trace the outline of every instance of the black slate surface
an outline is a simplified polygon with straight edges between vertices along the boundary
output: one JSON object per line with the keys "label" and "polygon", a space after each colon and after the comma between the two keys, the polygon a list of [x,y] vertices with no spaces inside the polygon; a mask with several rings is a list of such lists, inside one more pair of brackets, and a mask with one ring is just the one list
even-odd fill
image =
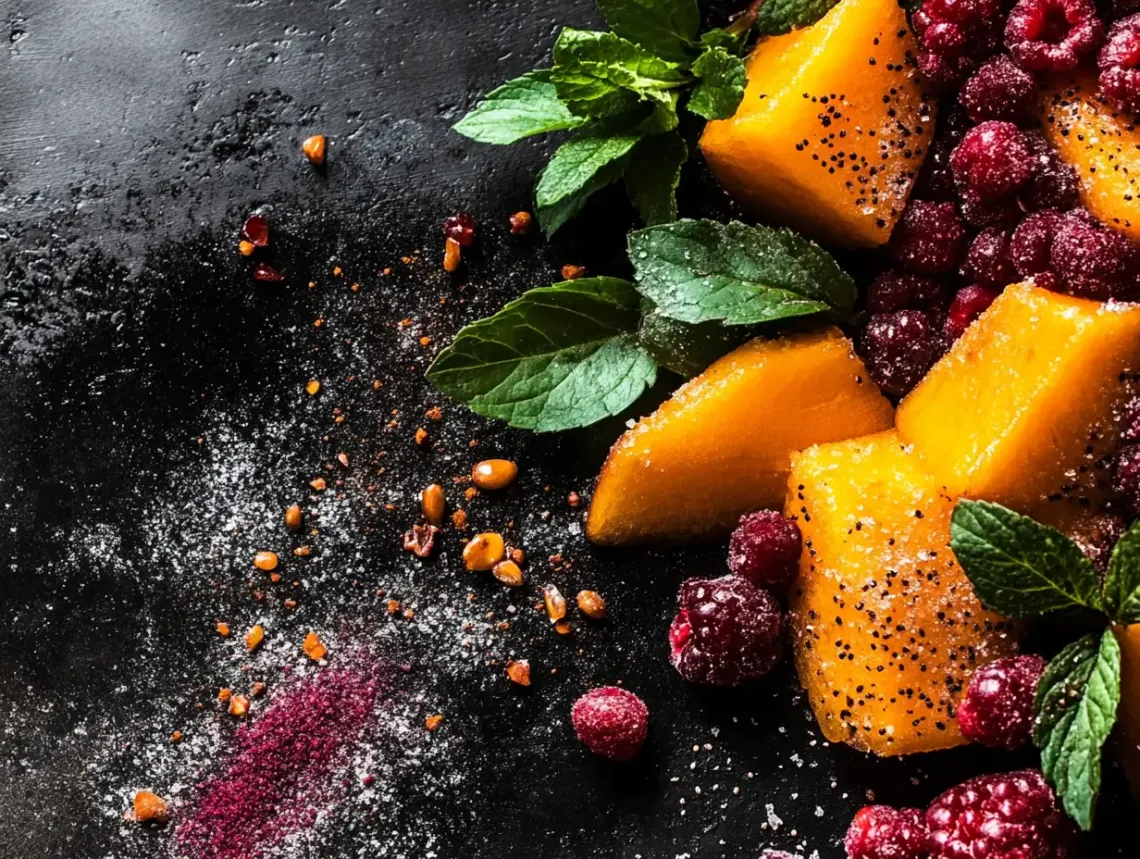
{"label": "black slate surface", "polygon": [[[596,273],[623,274],[622,241],[633,215],[615,195],[551,243],[508,235],[507,215],[525,206],[546,144],[482,148],[447,131],[481,92],[544,61],[558,25],[599,23],[588,0],[329,2],[122,0],[3,0],[0,20],[0,447],[0,857],[152,857],[173,851],[172,833],[145,831],[120,820],[134,790],[149,786],[184,806],[223,754],[234,723],[212,703],[217,688],[265,678],[273,689],[307,629],[322,631],[337,661],[363,645],[400,671],[326,818],[273,856],[756,856],[767,846],[835,859],[849,816],[868,799],[918,805],[967,774],[1016,766],[1020,760],[963,752],[905,761],[875,761],[823,743],[788,670],[753,691],[715,694],[683,686],[666,663],[664,636],[677,583],[686,575],[720,573],[724,546],[598,553],[584,544],[566,494],[585,493],[622,421],[556,437],[532,437],[483,422],[444,402],[422,382],[423,368],[452,331],[574,262]],[[463,572],[454,533],[437,559],[423,565],[398,548],[422,485],[439,480],[459,500],[450,478],[491,453],[514,457],[523,467],[517,491],[466,504],[474,527],[504,529],[531,554],[522,595]],[[589,758],[568,727],[569,703],[588,686],[619,681],[641,693],[651,707],[651,743],[635,764],[617,769]],[[549,580],[569,595],[591,586],[608,597],[612,619],[560,638],[533,608],[537,587]],[[234,246],[243,216],[260,206],[270,214],[273,241],[266,257],[289,276],[288,286],[255,283]],[[441,218],[465,208],[479,221],[479,242],[456,279],[440,271]],[[1112,770],[1095,856],[1127,855],[1120,775]],[[692,216],[737,214],[698,165],[684,184],[681,209]],[[294,559],[279,511],[293,500],[318,513],[312,559]],[[239,634],[260,619],[270,631],[266,648],[252,661],[213,630],[222,618]],[[299,156],[299,140],[319,130],[331,138],[328,170],[315,171]],[[285,579],[273,586],[248,566],[253,550],[279,550]],[[501,674],[508,657],[529,657],[536,684],[522,695]],[[412,621],[386,614],[387,597],[416,607]],[[345,482],[318,496],[306,484],[320,473]],[[444,727],[428,736],[421,723],[433,711],[445,714]],[[302,391],[307,378],[325,382],[317,398]],[[556,571],[546,559],[558,552],[573,565]],[[416,427],[429,427],[429,445],[414,444]],[[445,409],[439,424],[423,418],[433,405]],[[656,397],[677,382],[663,376]]]}

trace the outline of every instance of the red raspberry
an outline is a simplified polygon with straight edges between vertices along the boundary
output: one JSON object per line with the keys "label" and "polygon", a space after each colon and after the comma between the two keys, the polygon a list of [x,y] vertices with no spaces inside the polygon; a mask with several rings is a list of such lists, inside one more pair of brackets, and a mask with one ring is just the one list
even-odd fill
{"label": "red raspberry", "polygon": [[728,558],[728,566],[732,573],[745,579],[758,586],[779,589],[786,587],[796,576],[802,545],[802,536],[797,523],[772,510],[761,510],[742,517],[730,538]]}
{"label": "red raspberry", "polygon": [[993,302],[998,297],[998,292],[981,285],[972,285],[959,290],[952,302],[944,326],[944,333],[948,341],[956,340]]}
{"label": "red raspberry", "polygon": [[1038,684],[1047,662],[1036,654],[997,659],[976,670],[958,712],[958,722],[963,734],[969,739],[986,746],[1014,750],[1027,744],[1031,738],[1034,722],[1034,700]]}
{"label": "red raspberry", "polygon": [[955,268],[960,258],[966,234],[953,205],[949,203],[934,203],[914,200],[909,204],[892,234],[889,247],[892,258],[901,265],[915,271],[933,274],[944,273]]}
{"label": "red raspberry", "polygon": [[969,281],[1001,289],[1017,280],[1017,274],[1010,256],[1011,232],[993,228],[987,228],[978,234],[970,244],[960,272],[962,277]]}
{"label": "red raspberry", "polygon": [[899,396],[905,395],[918,383],[944,351],[942,339],[937,326],[929,314],[915,310],[904,310],[893,313],[872,315],[860,335],[860,351],[864,355],[871,377],[884,391]]}
{"label": "red raspberry", "polygon": [[1119,422],[1120,426],[1120,439],[1127,442],[1140,442],[1140,397],[1133,397],[1121,410]]}
{"label": "red raspberry", "polygon": [[1111,299],[1132,300],[1137,296],[1140,259],[1136,249],[1124,235],[1103,225],[1084,210],[1077,209],[1067,213],[1061,218],[1051,246],[1050,263],[1063,288],[1073,295],[1103,301]]}
{"label": "red raspberry", "polygon": [[1036,82],[1031,75],[1016,65],[1008,55],[1000,55],[987,61],[963,85],[959,94],[960,101],[973,121],[1001,120],[1022,123],[1030,118],[1029,106],[1036,89]]}
{"label": "red raspberry", "polygon": [[619,687],[607,686],[593,689],[578,699],[572,706],[571,720],[578,737],[592,753],[616,761],[628,761],[636,755],[647,737],[648,725],[648,711],[646,705],[637,695]]}
{"label": "red raspberry", "polygon": [[1140,515],[1140,444],[1131,444],[1122,448],[1117,455],[1114,471],[1113,482],[1113,489],[1121,495],[1125,503],[1134,514]]}
{"label": "red raspberry", "polygon": [[1079,180],[1075,169],[1061,158],[1049,144],[1040,131],[1026,131],[1023,136],[1031,155],[1032,172],[1019,191],[1019,198],[1024,208],[1031,211],[1049,208],[1064,210],[1076,207],[1079,203]]}
{"label": "red raspberry", "polygon": [[942,284],[932,277],[892,270],[882,274],[868,287],[866,299],[867,309],[872,313],[888,313],[906,309],[917,309],[939,314],[943,313],[946,303],[946,291]]}
{"label": "red raspberry", "polygon": [[1082,57],[1093,52],[1099,44],[1103,35],[1103,25],[1096,14],[1096,9],[1092,0],[1020,0],[1009,14],[1005,29],[1005,43],[1020,67],[1032,72],[1060,72],[1074,70]]}
{"label": "red raspberry", "polygon": [[983,202],[995,201],[1014,193],[1029,177],[1033,167],[1030,157],[1030,152],[1021,132],[1014,123],[993,120],[985,122],[968,131],[950,157],[950,164],[958,187],[974,191]]}
{"label": "red raspberry", "polygon": [[1100,93],[1111,103],[1119,109],[1131,112],[1140,111],[1140,14],[1135,14],[1114,23],[1109,31],[1098,58]]}
{"label": "red raspberry", "polygon": [[475,222],[472,216],[464,210],[447,218],[443,221],[443,229],[445,237],[453,239],[462,246],[469,246],[475,241]]}
{"label": "red raspberry", "polygon": [[780,606],[773,596],[740,577],[730,575],[715,579],[691,578],[682,583],[678,596],[679,611],[669,629],[672,663],[684,679],[694,683],[719,686],[736,686],[765,676],[782,658],[781,632],[782,622]]}
{"label": "red raspberry", "polygon": [[928,842],[932,859],[1070,859],[1073,830],[1050,788],[1037,769],[980,776],[945,792],[933,802],[926,812],[926,820],[930,833]]}
{"label": "red raspberry", "polygon": [[920,47],[918,62],[920,72],[937,88],[945,90],[953,89],[961,80],[975,69],[979,61],[993,54],[1000,47],[1002,0],[926,0],[913,16],[913,23]]}
{"label": "red raspberry", "polygon": [[1058,286],[1057,278],[1052,269],[1051,254],[1053,239],[1062,219],[1061,213],[1049,209],[1030,214],[1012,234],[1010,246],[1010,256],[1016,271],[1023,278],[1031,278],[1041,287],[1056,291]]}
{"label": "red raspberry", "polygon": [[974,190],[966,188],[959,191],[959,201],[962,217],[967,223],[979,228],[993,228],[1012,230],[1018,225],[1024,216],[1016,195],[1011,194],[996,200],[985,200]]}
{"label": "red raspberry", "polygon": [[1073,525],[1067,529],[1067,534],[1081,549],[1102,576],[1106,573],[1111,553],[1126,528],[1126,524],[1123,518],[1117,514],[1099,513],[1082,517]]}
{"label": "red raspberry", "polygon": [[927,859],[929,854],[926,848],[928,834],[924,814],[920,809],[898,809],[882,805],[865,807],[856,813],[845,836],[845,846],[848,859]]}

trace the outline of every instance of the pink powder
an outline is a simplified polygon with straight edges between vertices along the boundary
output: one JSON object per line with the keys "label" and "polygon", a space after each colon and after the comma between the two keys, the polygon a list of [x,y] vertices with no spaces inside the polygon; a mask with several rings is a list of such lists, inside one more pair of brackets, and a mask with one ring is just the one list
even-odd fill
{"label": "pink powder", "polygon": [[287,836],[312,825],[321,810],[330,806],[344,785],[329,776],[346,762],[351,745],[359,738],[373,712],[380,686],[373,672],[338,667],[329,668],[299,682],[278,694],[262,715],[234,732],[233,748],[220,773],[199,784],[197,805],[190,809],[175,833],[179,848],[194,859],[250,859]]}

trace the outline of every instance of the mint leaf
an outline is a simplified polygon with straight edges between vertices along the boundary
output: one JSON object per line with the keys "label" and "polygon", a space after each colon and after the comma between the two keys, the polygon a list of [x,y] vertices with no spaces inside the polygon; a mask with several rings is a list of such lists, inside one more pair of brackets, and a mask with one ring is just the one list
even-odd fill
{"label": "mint leaf", "polygon": [[700,15],[696,0],[597,0],[597,5],[614,33],[665,59],[686,63],[691,57],[689,46],[697,37],[700,21]]}
{"label": "mint leaf", "polygon": [[687,104],[688,110],[708,120],[724,119],[733,116],[743,97],[747,76],[743,60],[719,46],[704,51],[692,66],[692,73],[701,81],[694,90]]}
{"label": "mint leaf", "polygon": [[639,299],[632,285],[618,278],[582,278],[529,291],[492,316],[465,327],[431,365],[426,376],[440,391],[463,403],[480,415],[505,420],[512,426],[544,432],[582,427],[629,407],[656,378],[656,364],[650,356],[637,346],[635,336],[640,316]]}
{"label": "mint leaf", "polygon": [[643,223],[648,226],[675,221],[677,216],[675,192],[680,180],[681,169],[688,157],[688,149],[682,136],[676,131],[645,137],[635,146],[624,174],[625,188],[630,199],[638,210]]}
{"label": "mint leaf", "polygon": [[1104,610],[1114,622],[1126,625],[1140,623],[1140,521],[1132,525],[1118,541],[1112,552],[1103,590]]}
{"label": "mint leaf", "polygon": [[629,236],[629,252],[637,277],[639,291],[657,305],[662,314],[690,324],[718,320],[731,325],[759,323],[851,306],[856,298],[856,285],[820,247],[785,228],[750,227],[736,221],[725,224],[706,220],[686,220],[635,232]]}
{"label": "mint leaf", "polygon": [[509,144],[533,135],[575,128],[582,123],[582,119],[571,114],[559,99],[548,70],[538,70],[512,80],[489,93],[477,106],[453,126],[454,130],[477,142],[496,144]]}
{"label": "mint leaf", "polygon": [[718,322],[708,322],[695,325],[678,321],[663,315],[654,308],[651,302],[645,302],[648,306],[642,318],[638,334],[639,343],[661,366],[686,378],[690,378],[700,373],[716,360],[741,344],[751,336],[746,328],[725,326]]}
{"label": "mint leaf", "polygon": [[593,134],[585,134],[566,142],[556,151],[540,177],[536,191],[536,214],[545,233],[550,235],[581,210],[589,196],[620,177],[624,169],[624,159],[638,141],[638,136],[630,134],[609,136]]}
{"label": "mint leaf", "polygon": [[1094,809],[1101,782],[1101,762],[1102,748],[1116,720],[1120,696],[1121,652],[1112,628],[1105,630],[1098,641],[1096,636],[1089,635],[1063,649],[1050,663],[1040,681],[1035,702],[1037,719],[1033,742],[1042,750],[1042,772],[1059,795],[1068,814],[1086,831],[1091,828]]}
{"label": "mint leaf", "polygon": [[1061,609],[1080,607],[1100,608],[1098,579],[1092,564],[1076,544],[1058,531],[997,504],[979,501],[961,500],[952,516],[950,545],[981,601],[993,610],[1011,617],[1024,617]]}
{"label": "mint leaf", "polygon": [[744,44],[744,38],[739,34],[724,29],[714,28],[702,34],[699,43],[702,49],[720,47],[738,55]]}
{"label": "mint leaf", "polygon": [[838,0],[766,0],[761,7],[756,22],[757,33],[762,36],[780,35],[795,29],[813,24],[821,18],[836,4]]}

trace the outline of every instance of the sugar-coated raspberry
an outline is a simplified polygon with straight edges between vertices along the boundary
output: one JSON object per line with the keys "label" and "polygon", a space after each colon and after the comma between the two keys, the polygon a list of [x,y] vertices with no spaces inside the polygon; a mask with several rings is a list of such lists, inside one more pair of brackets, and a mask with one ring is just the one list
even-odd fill
{"label": "sugar-coated raspberry", "polygon": [[593,689],[582,696],[572,705],[571,720],[578,737],[594,754],[616,761],[628,761],[636,755],[646,739],[648,730],[648,711],[646,705],[637,695],[619,687],[607,686]]}
{"label": "sugar-coated raspberry", "polygon": [[987,775],[972,779],[946,791],[931,804],[926,813],[931,859],[1070,859],[1073,830],[1051,789],[1037,769]]}
{"label": "sugar-coated raspberry", "polygon": [[1003,288],[1017,280],[1017,273],[1010,256],[1011,233],[1002,229],[988,228],[979,233],[969,245],[960,273],[968,281],[998,288]]}
{"label": "sugar-coated raspberry", "polygon": [[1112,104],[1122,110],[1133,112],[1140,111],[1140,14],[1135,14],[1117,21],[1111,26],[1098,58],[1100,93]]}
{"label": "sugar-coated raspberry", "polygon": [[1000,55],[987,61],[963,85],[958,96],[973,122],[983,122],[989,120],[1000,120],[1018,123],[1025,122],[1030,117],[1029,106],[1036,89],[1034,77],[1018,66],[1008,55]]}
{"label": "sugar-coated raspberry", "polygon": [[1034,701],[1038,684],[1046,664],[1045,660],[1036,654],[998,659],[983,666],[974,672],[966,694],[958,710],[958,721],[963,734],[972,741],[986,746],[1014,750],[1027,744],[1031,738],[1034,722]]}
{"label": "sugar-coated raspberry", "polygon": [[1120,495],[1130,510],[1135,514],[1140,515],[1140,444],[1131,444],[1122,448],[1117,454],[1113,478],[1113,487]]}
{"label": "sugar-coated raspberry", "polygon": [[872,313],[888,313],[906,309],[917,309],[939,314],[943,312],[947,302],[946,291],[942,283],[933,277],[893,270],[881,274],[867,289],[866,299],[867,309]]}
{"label": "sugar-coated raspberry", "polygon": [[945,90],[954,89],[959,82],[976,69],[977,63],[996,52],[1000,48],[1002,0],[926,0],[913,16],[913,24],[919,43],[918,67],[920,71],[935,88]]}
{"label": "sugar-coated raspberry", "polygon": [[884,805],[866,806],[856,813],[846,834],[845,845],[847,859],[928,859],[927,847],[928,833],[924,812],[919,809],[898,809]]}
{"label": "sugar-coated raspberry", "polygon": [[475,241],[475,220],[467,211],[461,211],[455,215],[447,217],[442,224],[445,236],[454,240],[462,246],[469,246]]}
{"label": "sugar-coated raspberry", "polygon": [[973,322],[993,303],[999,293],[989,287],[981,285],[972,285],[959,290],[952,302],[943,328],[946,339],[952,341],[960,337]]}
{"label": "sugar-coated raspberry", "polygon": [[1102,301],[1113,300],[1132,300],[1137,296],[1140,271],[1140,257],[1129,239],[1122,234],[1103,225],[1083,210],[1074,210],[1061,217],[1051,246],[1050,264],[1063,288],[1073,295]]}
{"label": "sugar-coated raspberry", "polygon": [[743,516],[729,539],[728,566],[732,573],[749,581],[758,586],[779,589],[786,587],[796,577],[802,545],[802,538],[798,523],[773,510],[762,510]]}
{"label": "sugar-coated raspberry", "polygon": [[1064,160],[1049,144],[1041,132],[1036,130],[1024,132],[1024,140],[1031,154],[1032,172],[1017,194],[1025,210],[1032,211],[1048,208],[1063,210],[1071,209],[1079,204],[1079,179],[1075,168]]}
{"label": "sugar-coated raspberry", "polygon": [[1058,281],[1052,269],[1051,256],[1053,240],[1062,219],[1062,214],[1054,210],[1043,210],[1029,215],[1013,232],[1010,245],[1010,256],[1015,269],[1021,278],[1031,278],[1041,287],[1053,290],[1058,290]]}
{"label": "sugar-coated raspberry", "polygon": [[873,380],[885,391],[898,396],[904,396],[920,381],[944,350],[943,340],[937,325],[928,313],[915,310],[902,310],[894,313],[876,314],[871,316],[859,339],[860,350],[864,357]]}
{"label": "sugar-coated raspberry", "polygon": [[1112,551],[1126,528],[1126,524],[1122,516],[1109,513],[1094,513],[1080,518],[1066,529],[1067,535],[1076,543],[1102,576],[1107,572],[1108,564]]}
{"label": "sugar-coated raspberry", "polygon": [[1083,56],[1090,54],[1099,46],[1104,30],[1092,0],[1019,0],[1007,19],[1004,36],[1006,45],[1019,65],[1030,72],[1061,72],[1075,69]]}
{"label": "sugar-coated raspberry", "polygon": [[995,200],[985,200],[972,188],[959,189],[959,206],[963,220],[970,225],[980,228],[996,228],[1006,230],[1012,230],[1019,224],[1024,216],[1016,195],[1010,194]]}
{"label": "sugar-coated raspberry", "polygon": [[779,603],[768,593],[740,577],[730,575],[715,579],[692,578],[682,583],[678,596],[679,611],[669,629],[672,663],[684,679],[697,684],[721,686],[739,685],[765,676],[782,658],[782,618]]}
{"label": "sugar-coated raspberry", "polygon": [[911,270],[924,273],[937,274],[953,270],[957,265],[961,256],[966,236],[965,230],[953,205],[949,203],[935,203],[915,200],[910,202],[892,234],[889,247],[892,258],[898,263]]}
{"label": "sugar-coated raspberry", "polygon": [[1119,416],[1120,440],[1128,442],[1140,442],[1140,396],[1131,398],[1122,408]]}
{"label": "sugar-coated raspberry", "polygon": [[1014,123],[991,120],[982,123],[968,131],[952,154],[950,161],[955,180],[959,187],[973,191],[983,201],[995,201],[1014,193],[1029,178],[1032,168],[1029,150],[1022,133]]}

